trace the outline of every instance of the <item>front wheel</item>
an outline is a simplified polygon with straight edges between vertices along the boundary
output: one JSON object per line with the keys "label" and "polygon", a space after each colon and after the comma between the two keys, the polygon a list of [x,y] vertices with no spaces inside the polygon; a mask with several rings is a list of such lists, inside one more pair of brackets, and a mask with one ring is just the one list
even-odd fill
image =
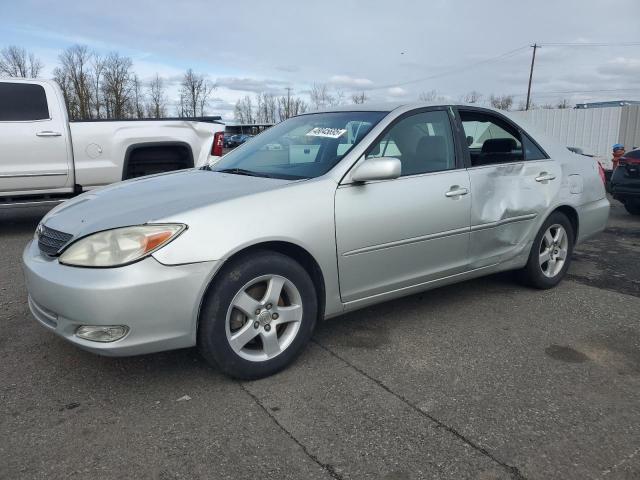
{"label": "front wheel", "polygon": [[303,267],[291,258],[276,252],[260,251],[233,261],[219,272],[205,299],[198,328],[198,346],[201,353],[209,362],[217,365],[230,376],[242,379],[255,379],[272,375],[290,364],[302,350],[311,337],[315,326],[318,307],[314,283]]}
{"label": "front wheel", "polygon": [[565,275],[570,263],[574,244],[574,232],[570,220],[562,212],[553,212],[545,222],[539,231],[534,240],[527,264],[521,272],[521,276],[525,283],[538,289],[548,289],[557,285]]}

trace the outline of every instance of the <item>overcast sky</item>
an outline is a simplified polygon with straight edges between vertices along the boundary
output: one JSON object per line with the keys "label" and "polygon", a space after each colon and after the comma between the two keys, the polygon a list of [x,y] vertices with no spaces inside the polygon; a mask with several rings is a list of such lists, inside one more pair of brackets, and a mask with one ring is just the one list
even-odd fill
{"label": "overcast sky", "polygon": [[[264,91],[281,94],[287,86],[304,96],[314,82],[327,84],[350,95],[364,90],[371,101],[414,100],[424,91],[436,90],[442,96],[456,100],[471,89],[490,94],[514,94],[516,104],[525,98],[531,55],[530,43],[542,43],[537,55],[533,86],[533,102],[543,104],[566,98],[574,102],[616,99],[640,99],[640,45],[619,45],[623,43],[640,43],[640,0],[541,0],[529,1],[415,0],[305,1],[301,0],[243,1],[140,1],[132,0],[70,1],[0,0],[0,48],[13,43],[34,52],[45,64],[45,76],[50,76],[61,50],[78,42],[104,54],[115,50],[132,58],[135,71],[145,80],[156,73],[174,81],[170,95],[175,95],[175,81],[187,67],[206,74],[219,85],[209,112],[231,117],[234,102],[244,95]],[[546,46],[551,43],[615,43],[607,46]]]}

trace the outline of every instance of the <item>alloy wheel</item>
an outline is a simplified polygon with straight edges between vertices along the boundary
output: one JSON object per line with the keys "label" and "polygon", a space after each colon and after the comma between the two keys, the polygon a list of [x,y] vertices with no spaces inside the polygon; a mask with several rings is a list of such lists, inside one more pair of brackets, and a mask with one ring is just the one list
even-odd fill
{"label": "alloy wheel", "polygon": [[568,254],[569,246],[568,236],[563,226],[559,224],[553,224],[547,230],[542,238],[539,250],[539,264],[543,274],[548,278],[552,278],[560,273],[565,263]]}
{"label": "alloy wheel", "polygon": [[235,295],[228,309],[225,324],[227,340],[235,353],[246,360],[258,362],[269,360],[277,356],[290,346],[299,331],[302,319],[303,309],[300,292],[290,280],[278,275],[266,275],[256,278],[244,285]]}

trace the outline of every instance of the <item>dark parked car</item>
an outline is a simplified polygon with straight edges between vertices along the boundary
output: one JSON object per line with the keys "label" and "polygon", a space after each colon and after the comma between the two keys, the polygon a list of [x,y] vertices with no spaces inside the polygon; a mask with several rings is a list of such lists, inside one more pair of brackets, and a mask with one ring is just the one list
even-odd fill
{"label": "dark parked car", "polygon": [[629,213],[635,215],[640,215],[640,149],[636,149],[628,152],[620,159],[618,166],[613,173],[611,180],[611,192],[614,198],[622,202]]}
{"label": "dark parked car", "polygon": [[245,142],[249,139],[253,137],[253,135],[241,134],[237,134],[230,137],[229,138],[228,147],[231,148],[237,147]]}

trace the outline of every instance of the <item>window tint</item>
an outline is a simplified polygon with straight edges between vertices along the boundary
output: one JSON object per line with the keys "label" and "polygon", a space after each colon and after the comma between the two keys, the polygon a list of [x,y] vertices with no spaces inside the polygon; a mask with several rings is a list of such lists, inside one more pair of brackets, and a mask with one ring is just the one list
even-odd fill
{"label": "window tint", "polygon": [[524,147],[525,153],[525,160],[540,160],[549,158],[533,143],[533,142],[527,135],[523,135],[523,139],[522,139]]}
{"label": "window tint", "polygon": [[523,153],[519,132],[506,122],[494,115],[476,112],[460,111],[461,118],[470,154],[472,166],[514,162],[523,161]]}
{"label": "window tint", "polygon": [[18,83],[8,83],[0,82],[0,121],[14,121],[37,120],[48,119],[49,115],[45,92],[43,87],[39,85]]}
{"label": "window tint", "polygon": [[417,114],[403,119],[397,123],[384,135],[383,139],[373,146],[365,157],[372,158],[385,156],[399,158],[402,165],[401,176],[455,169],[455,157],[453,137],[448,115],[446,111],[432,111]]}
{"label": "window tint", "polygon": [[349,111],[300,115],[284,121],[262,133],[226,155],[213,167],[214,171],[289,179],[313,178],[324,174],[336,165],[387,113],[383,112],[367,112]]}

